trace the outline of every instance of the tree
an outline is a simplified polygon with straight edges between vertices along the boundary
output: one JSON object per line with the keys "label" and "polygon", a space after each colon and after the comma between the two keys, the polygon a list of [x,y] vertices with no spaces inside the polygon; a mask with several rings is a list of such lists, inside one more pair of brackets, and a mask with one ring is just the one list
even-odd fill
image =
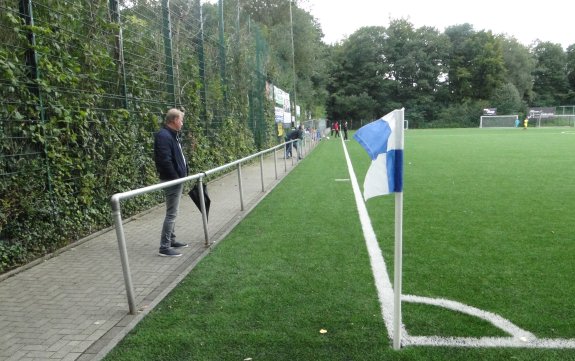
{"label": "tree", "polygon": [[293,39],[293,49],[292,45],[292,25],[290,21],[290,11],[289,2],[284,0],[249,0],[241,2],[243,10],[249,14],[252,20],[259,22],[267,38],[270,49],[270,55],[268,59],[268,78],[275,84],[293,94],[294,78],[294,67],[297,101],[298,105],[302,105],[305,110],[323,113],[326,97],[325,87],[327,76],[327,70],[325,66],[325,54],[327,46],[321,41],[323,34],[320,26],[315,18],[306,11],[296,6],[297,2],[292,3]]}
{"label": "tree", "polygon": [[331,72],[332,76],[328,89],[332,95],[328,104],[328,113],[330,117],[337,119],[344,117],[354,120],[372,120],[396,108],[406,107],[409,119],[415,124],[423,123],[433,119],[439,110],[436,96],[443,93],[446,69],[444,60],[448,54],[449,46],[448,38],[431,27],[414,28],[410,22],[404,19],[392,20],[388,28],[378,27],[366,27],[357,31],[336,48],[335,64]]}
{"label": "tree", "polygon": [[523,104],[519,92],[513,83],[506,83],[500,87],[496,90],[491,101],[491,105],[497,109],[498,114],[504,115],[513,114],[517,114],[522,108]]}
{"label": "tree", "polygon": [[442,79],[446,71],[444,60],[448,53],[449,47],[448,39],[434,28],[426,27],[416,29],[406,20],[393,20],[387,30],[383,48],[387,65],[390,68],[386,78],[396,83],[393,99],[408,109],[407,114],[414,124],[431,120],[437,110],[436,95],[445,84]]}
{"label": "tree", "polygon": [[539,106],[556,106],[562,104],[568,93],[567,68],[567,56],[560,44],[548,42],[537,42],[532,50],[537,63],[534,73],[534,88],[535,94],[534,103]]}
{"label": "tree", "polygon": [[385,87],[386,78],[389,72],[389,68],[384,61],[383,43],[385,36],[385,27],[364,27],[354,33],[340,45],[335,46],[333,54],[334,64],[330,72],[330,77],[328,88],[330,95],[327,105],[327,114],[330,119],[372,120],[381,115],[386,107],[385,103],[390,101],[390,90]]}
{"label": "tree", "polygon": [[325,66],[326,50],[326,45],[322,43],[321,38],[323,35],[320,27],[316,20],[308,12],[296,7],[292,7],[293,17],[294,54],[296,78],[297,102],[305,109],[312,110],[321,105],[321,114],[313,114],[315,118],[321,116],[325,112],[323,106],[327,98],[327,94],[325,90],[327,79],[327,70]]}
{"label": "tree", "polygon": [[447,59],[448,75],[448,84],[452,102],[459,102],[472,97],[471,89],[472,85],[471,78],[472,74],[470,69],[471,61],[469,54],[469,40],[475,33],[471,24],[465,24],[457,25],[448,27],[445,32],[451,42],[450,52]]}
{"label": "tree", "polygon": [[242,2],[243,9],[251,16],[252,20],[266,27],[274,27],[281,24],[290,24],[289,13],[289,1],[281,0],[247,0]]}
{"label": "tree", "polygon": [[533,96],[533,73],[535,66],[535,60],[527,47],[521,44],[515,38],[505,38],[501,37],[502,42],[503,54],[506,70],[506,82],[514,85],[519,93],[520,97],[525,103],[529,103]]}
{"label": "tree", "polygon": [[472,53],[474,56],[472,60],[473,86],[473,94],[475,99],[489,99],[499,87],[503,85],[505,80],[505,65],[503,57],[503,53],[500,39],[494,36],[491,31],[480,31],[472,37],[471,46]]}
{"label": "tree", "polygon": [[448,77],[453,100],[458,101],[478,99],[486,100],[491,98],[495,90],[505,82],[505,66],[501,41],[489,31],[475,32],[470,24],[465,24],[446,28],[446,33],[450,38],[452,45],[452,49],[449,59],[449,70]]}
{"label": "tree", "polygon": [[575,44],[573,44],[568,47],[566,52],[567,58],[567,78],[569,85],[569,94],[566,100],[566,104],[575,104]]}

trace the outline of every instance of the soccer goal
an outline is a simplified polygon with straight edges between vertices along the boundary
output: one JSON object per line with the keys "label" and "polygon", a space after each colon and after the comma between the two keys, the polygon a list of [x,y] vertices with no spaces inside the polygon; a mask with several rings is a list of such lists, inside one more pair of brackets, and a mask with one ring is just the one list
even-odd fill
{"label": "soccer goal", "polygon": [[518,119],[518,115],[501,115],[489,116],[485,115],[480,117],[480,128],[499,127],[516,127],[516,120]]}
{"label": "soccer goal", "polygon": [[551,118],[541,119],[537,122],[539,127],[575,127],[575,115],[556,115]]}

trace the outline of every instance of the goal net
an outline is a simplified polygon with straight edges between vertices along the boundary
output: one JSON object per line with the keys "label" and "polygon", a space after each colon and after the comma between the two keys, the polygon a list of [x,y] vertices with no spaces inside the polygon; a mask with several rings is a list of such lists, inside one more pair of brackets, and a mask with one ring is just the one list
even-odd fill
{"label": "goal net", "polygon": [[[480,117],[480,128],[499,127],[516,127],[516,120],[518,119],[518,115],[503,115],[487,116],[485,115]],[[522,126],[522,124],[519,125]]]}
{"label": "goal net", "polygon": [[538,126],[543,127],[575,127],[575,115],[555,115],[554,117],[545,119],[541,119],[537,121]]}

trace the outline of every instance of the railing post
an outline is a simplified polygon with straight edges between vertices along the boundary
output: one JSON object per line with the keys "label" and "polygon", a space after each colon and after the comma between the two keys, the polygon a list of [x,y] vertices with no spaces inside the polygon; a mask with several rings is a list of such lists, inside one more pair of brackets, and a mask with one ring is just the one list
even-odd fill
{"label": "railing post", "polygon": [[264,169],[263,171],[264,165],[264,157],[263,153],[261,154],[260,155],[260,170],[261,180],[262,192],[265,192],[264,175]]}
{"label": "railing post", "polygon": [[239,193],[240,197],[241,211],[244,211],[243,190],[242,183],[242,172],[241,167],[242,167],[241,163],[238,163],[238,175]]}
{"label": "railing post", "polygon": [[128,257],[122,221],[120,204],[120,200],[115,197],[112,197],[112,215],[114,220],[118,244],[120,252],[122,266],[129,308],[129,312],[131,315],[135,315],[136,311],[133,287]]}
{"label": "railing post", "polygon": [[206,207],[205,203],[205,199],[203,183],[203,176],[198,179],[199,188],[200,202],[202,217],[205,241],[205,247],[209,246],[209,236],[208,227]]}
{"label": "railing post", "polygon": [[[204,197],[203,178],[222,169],[228,169],[233,167],[236,162],[221,167],[210,170],[203,173],[188,177],[184,180],[176,180],[164,183],[146,187],[127,192],[115,194],[111,199],[112,213],[112,217],[114,222],[122,267],[129,310],[129,314],[136,315],[136,308],[133,285],[127,251],[126,242],[122,221],[120,200],[133,197],[170,186],[175,182],[182,183],[194,179],[198,179],[200,200],[200,208],[202,215],[202,220],[204,229],[205,245],[209,247],[209,241],[208,216]],[[242,161],[246,160],[237,161],[239,190],[240,195],[241,211],[245,211],[242,178]],[[262,183],[262,192],[265,192],[265,184],[263,167],[264,153],[260,153],[260,168]],[[282,149],[285,153],[285,143],[273,149],[274,155],[274,165],[276,172],[276,179],[278,179],[277,164],[277,149]],[[284,155],[284,168],[287,173],[287,160]],[[245,159],[252,159],[255,157],[251,156]],[[292,157],[292,166],[293,164],[293,155]]]}
{"label": "railing post", "polygon": [[277,160],[277,148],[274,148],[274,153],[273,151],[274,157],[274,164],[275,178],[277,181],[278,177]]}
{"label": "railing post", "polygon": [[287,153],[285,149],[286,149],[286,145],[284,143],[283,149],[284,155],[283,159],[284,157],[284,172],[287,172]]}

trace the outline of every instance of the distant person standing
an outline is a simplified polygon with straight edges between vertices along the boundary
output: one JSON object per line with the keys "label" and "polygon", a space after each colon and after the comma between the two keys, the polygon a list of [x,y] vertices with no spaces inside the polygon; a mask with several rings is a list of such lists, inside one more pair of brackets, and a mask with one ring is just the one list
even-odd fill
{"label": "distant person standing", "polygon": [[340,129],[338,121],[335,121],[334,125],[332,126],[335,128],[333,128],[335,132],[335,136],[336,138],[340,136]]}
{"label": "distant person standing", "polygon": [[520,124],[520,119],[519,121],[518,116],[515,121],[515,127],[518,128]]}
{"label": "distant person standing", "polygon": [[523,129],[526,130],[527,130],[529,119],[526,117],[523,122]]}
{"label": "distant person standing", "polygon": [[344,135],[344,140],[348,140],[348,122],[346,121],[344,121],[342,129],[343,129]]}
{"label": "distant person standing", "polygon": [[286,143],[289,142],[291,140],[290,137],[293,131],[296,131],[293,129],[288,132],[287,131],[284,137],[284,141],[286,142],[285,147],[285,158],[288,159],[292,157],[292,143]]}
{"label": "distant person standing", "polygon": [[[294,140],[298,140],[298,141],[291,143],[287,144],[286,145],[286,158],[291,158],[292,154],[292,149],[291,151],[292,144],[295,149],[296,147],[296,151],[298,155],[298,159],[302,159],[298,147],[298,142],[303,139],[304,133],[303,129],[303,125],[300,125],[298,128],[293,130],[287,134],[285,138],[286,142]],[[289,147],[289,157],[288,154],[288,145]]]}
{"label": "distant person standing", "polygon": [[[188,175],[188,166],[181,146],[179,134],[182,128],[184,120],[184,113],[177,109],[171,109],[166,113],[164,124],[161,130],[154,134],[154,158],[157,171],[158,171],[160,180],[164,182],[182,178]],[[174,249],[188,247],[188,244],[177,242],[174,231],[176,218],[178,213],[179,205],[183,189],[183,183],[180,184],[164,188],[164,192],[166,200],[166,213],[161,232],[159,254],[160,256],[171,257],[177,257],[182,255]]]}

